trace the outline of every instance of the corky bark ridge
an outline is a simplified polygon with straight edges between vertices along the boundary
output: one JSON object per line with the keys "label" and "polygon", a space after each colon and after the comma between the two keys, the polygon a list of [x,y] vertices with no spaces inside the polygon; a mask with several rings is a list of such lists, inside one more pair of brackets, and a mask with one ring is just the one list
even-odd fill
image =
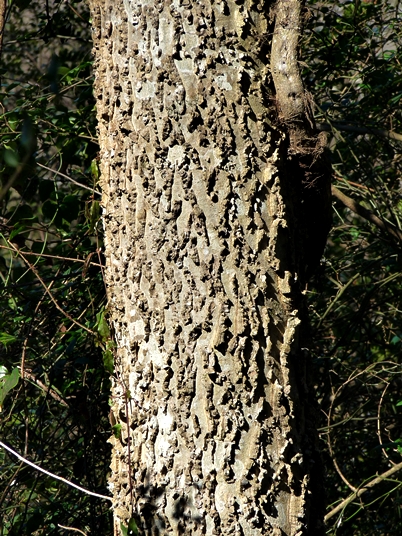
{"label": "corky bark ridge", "polygon": [[262,36],[269,34],[269,2],[239,1],[171,1],[90,0],[93,28],[105,234],[106,280],[110,317],[117,343],[115,374],[112,393],[114,418],[122,425],[120,437],[111,437],[113,448],[110,484],[114,497],[115,534],[134,516],[142,534],[231,535],[256,536],[264,534],[300,536],[319,532],[321,513],[313,501],[315,449],[312,419],[309,409],[304,354],[298,350],[302,297],[297,271],[297,235],[289,214],[298,211],[280,170],[287,157],[285,134],[271,123],[269,44]]}

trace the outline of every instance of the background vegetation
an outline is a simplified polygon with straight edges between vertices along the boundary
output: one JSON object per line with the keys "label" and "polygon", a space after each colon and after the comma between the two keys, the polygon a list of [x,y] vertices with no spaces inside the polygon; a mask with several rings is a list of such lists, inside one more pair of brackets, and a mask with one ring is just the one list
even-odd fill
{"label": "background vegetation", "polygon": [[[2,187],[1,195],[0,244],[0,365],[10,372],[17,367],[26,378],[6,397],[0,420],[1,440],[46,469],[94,491],[107,494],[106,479],[109,462],[108,375],[102,360],[102,336],[98,330],[105,302],[104,289],[100,267],[102,239],[99,230],[99,195],[95,194],[97,175],[97,144],[91,66],[91,36],[88,10],[84,2],[9,1],[1,64],[1,143],[0,163]],[[111,535],[110,503],[85,495],[26,466],[0,448],[0,535],[63,534],[72,533],[59,527],[76,527],[88,534]]]}
{"label": "background vegetation", "polygon": [[[402,182],[402,44],[401,5],[399,1],[381,0],[338,2],[327,1],[309,1],[309,15],[304,42],[305,78],[316,103],[316,120],[321,129],[328,131],[333,169],[333,184],[346,196],[356,201],[380,221],[375,225],[338,201],[339,191],[334,198],[334,222],[321,272],[317,275],[309,291],[317,387],[322,414],[321,430],[327,475],[328,512],[364,485],[402,462],[402,266],[401,260]],[[389,535],[402,533],[401,504],[402,471],[381,481],[328,519],[329,534],[348,535]]]}
{"label": "background vegetation", "polygon": [[[7,4],[7,22],[1,55],[0,254],[0,404],[4,401],[0,421],[0,439],[48,470],[105,495],[109,459],[108,374],[107,332],[103,328],[104,292],[101,269],[102,236],[99,221],[96,127],[92,89],[90,24],[86,3],[69,0],[16,0]],[[303,48],[306,82],[315,102],[318,127],[328,132],[334,175],[334,225],[322,267],[309,286],[315,378],[322,418],[320,429],[325,462],[328,500],[328,533],[340,535],[401,534],[401,473],[396,471],[366,490],[362,486],[402,463],[402,290],[401,241],[402,41],[401,6],[398,0],[359,0],[339,2],[309,0]],[[74,527],[86,534],[111,535],[112,529],[108,502],[87,496],[31,469],[0,448],[0,535],[52,535],[70,532],[62,527]],[[14,369],[26,378],[5,396],[4,384]],[[335,513],[335,507],[349,497],[353,500]],[[358,215],[353,200],[366,210]]]}

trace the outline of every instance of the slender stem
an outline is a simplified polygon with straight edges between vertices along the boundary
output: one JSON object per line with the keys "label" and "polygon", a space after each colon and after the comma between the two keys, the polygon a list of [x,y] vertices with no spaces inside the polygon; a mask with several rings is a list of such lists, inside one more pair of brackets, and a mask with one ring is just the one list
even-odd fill
{"label": "slender stem", "polygon": [[56,475],[44,469],[30,461],[25,458],[15,451],[10,447],[4,443],[0,441],[0,446],[15,456],[20,460],[28,465],[41,472],[53,478],[61,481],[70,486],[75,488],[84,493],[89,495],[107,500],[112,501],[112,497],[99,494],[90,491],[80,486],[79,486],[64,478]]}
{"label": "slender stem", "polygon": [[392,475],[396,472],[402,469],[402,462],[401,462],[382,474],[378,476],[369,482],[361,486],[359,489],[344,500],[329,512],[324,518],[325,522],[342,510],[349,504],[354,500],[362,495],[367,491],[372,488],[379,483]]}
{"label": "slender stem", "polygon": [[72,322],[94,336],[94,332],[79,322],[75,320],[65,311],[61,307],[56,300],[51,292],[49,287],[48,287],[40,276],[37,270],[26,258],[24,253],[19,250],[13,243],[9,243],[16,253],[17,253],[36,276],[42,285],[52,301],[58,310]]}
{"label": "slender stem", "polygon": [[355,213],[367,220],[373,223],[382,230],[387,232],[402,242],[402,231],[396,227],[383,221],[372,212],[353,199],[347,196],[337,188],[333,184],[331,188],[332,195],[342,202],[345,206]]}
{"label": "slender stem", "polygon": [[69,176],[57,170],[51,168],[39,163],[40,162],[36,162],[37,165],[42,168],[52,172],[64,178],[81,187],[82,188],[86,189],[98,195],[103,195],[98,191],[94,189],[76,181]]}
{"label": "slender stem", "polygon": [[86,533],[85,533],[79,529],[73,527],[69,527],[58,524],[58,528],[59,527],[63,529],[78,532],[83,535],[86,536]]}

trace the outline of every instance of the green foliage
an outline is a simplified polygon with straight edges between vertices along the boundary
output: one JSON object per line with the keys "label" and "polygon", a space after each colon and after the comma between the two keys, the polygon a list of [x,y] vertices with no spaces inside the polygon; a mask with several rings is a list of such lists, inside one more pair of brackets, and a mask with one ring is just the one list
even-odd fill
{"label": "green foliage", "polygon": [[114,436],[117,438],[119,438],[121,437],[122,425],[120,424],[116,424],[112,426]]}
{"label": "green foliage", "polygon": [[[0,333],[0,343],[2,343],[6,348],[8,344],[9,344],[16,341],[16,337],[13,335],[12,335],[5,333]],[[1,366],[0,369],[2,370]]]}
{"label": "green foliage", "polygon": [[[2,437],[17,450],[52,471],[96,491],[104,491],[109,463],[108,378],[114,367],[114,347],[105,317],[105,296],[101,272],[100,198],[97,192],[99,176],[92,84],[89,17],[84,2],[50,2],[19,0],[12,3],[5,34],[0,75],[2,82],[0,135],[1,216],[0,229],[0,364],[0,403],[5,399],[0,427]],[[335,201],[335,224],[328,244],[326,266],[309,288],[316,389],[322,411],[321,433],[327,472],[328,511],[362,484],[401,461],[402,441],[401,411],[402,285],[401,243]],[[402,170],[401,137],[391,135],[402,133],[401,9],[398,1],[379,0],[339,2],[308,0],[310,14],[304,41],[305,78],[317,104],[316,119],[328,132],[336,185],[382,219],[400,229],[402,220],[401,181]],[[0,535],[57,535],[61,524],[100,536],[112,534],[109,506],[33,472],[1,451]],[[399,473],[372,488],[328,522],[329,535],[401,534]],[[135,520],[123,532],[137,535]],[[116,438],[121,435],[121,424],[112,427]]]}
{"label": "green foliage", "polygon": [[5,366],[0,366],[0,411],[1,411],[6,396],[18,383],[20,376],[18,368],[14,368],[10,374]]}
{"label": "green foliage", "polygon": [[122,522],[120,525],[121,533],[122,531],[123,536],[130,536],[132,535],[137,536],[139,533],[137,525],[134,519],[135,518],[131,518],[127,528]]}
{"label": "green foliage", "polygon": [[100,336],[101,340],[103,341],[107,341],[110,337],[110,330],[105,317],[105,312],[103,307],[96,315],[96,322],[95,327]]}
{"label": "green foliage", "polygon": [[[0,75],[2,82],[0,134],[2,141],[0,152],[0,200],[1,206],[0,239],[0,363],[8,370],[0,381],[0,403],[5,398],[0,427],[0,436],[16,450],[53,473],[74,481],[88,489],[106,494],[106,481],[110,454],[107,439],[111,433],[108,421],[109,373],[114,361],[107,360],[108,373],[102,365],[104,358],[99,339],[107,334],[103,314],[105,295],[101,271],[102,257],[102,237],[99,233],[99,195],[94,190],[98,177],[94,174],[93,163],[98,159],[92,87],[90,25],[86,2],[14,1],[11,6],[5,31]],[[60,535],[60,525],[78,528],[84,532],[99,535],[112,533],[109,505],[58,483],[20,463],[0,449],[2,470],[0,474],[0,535]],[[12,387],[17,386],[19,370],[22,375],[17,388],[6,396]]]}
{"label": "green foliage", "polygon": [[111,375],[114,371],[114,358],[113,351],[110,349],[113,347],[113,343],[110,343],[104,351],[102,356],[103,360],[103,364],[106,371]]}
{"label": "green foliage", "polygon": [[[334,206],[334,226],[327,246],[325,268],[316,278],[309,291],[316,374],[316,387],[322,411],[321,435],[327,472],[328,511],[362,485],[402,461],[399,441],[402,436],[401,419],[397,405],[400,399],[402,363],[401,354],[402,326],[402,271],[401,244],[398,239],[358,216],[336,200]],[[387,0],[342,2],[309,0],[310,15],[304,43],[305,78],[316,103],[316,122],[328,131],[335,185],[351,198],[359,202],[385,222],[401,230],[401,191],[402,161],[401,156],[402,112],[398,103],[401,97],[402,57],[401,4]],[[328,521],[329,535],[401,534],[400,503],[401,474],[397,473],[375,486]]]}

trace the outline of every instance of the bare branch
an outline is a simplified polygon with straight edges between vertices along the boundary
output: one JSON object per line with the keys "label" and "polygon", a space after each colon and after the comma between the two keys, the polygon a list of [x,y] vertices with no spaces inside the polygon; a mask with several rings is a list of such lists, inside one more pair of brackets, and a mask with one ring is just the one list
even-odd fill
{"label": "bare branch", "polygon": [[12,448],[0,441],[0,446],[15,456],[21,461],[32,467],[37,470],[55,479],[59,480],[72,487],[73,487],[86,494],[107,500],[112,501],[112,497],[99,494],[90,491],[77,485],[62,477],[56,475],[44,469],[39,466],[28,460],[12,449]]}
{"label": "bare branch", "polygon": [[359,489],[344,500],[334,508],[325,516],[324,521],[326,522],[340,511],[344,509],[349,504],[357,498],[358,498],[366,492],[382,481],[388,478],[401,469],[402,469],[402,462],[401,462],[382,474],[378,476],[366,484],[362,485]]}
{"label": "bare branch", "polygon": [[58,528],[59,527],[63,529],[78,532],[83,535],[86,536],[86,533],[85,533],[79,529],[73,527],[69,527],[58,524]]}
{"label": "bare branch", "polygon": [[[66,257],[54,255],[24,251],[24,255],[50,258],[52,259],[63,260],[71,262],[87,263],[88,265],[95,266],[101,268],[102,268],[102,265],[98,263],[92,262],[88,262],[87,259],[83,259],[70,257]],[[15,251],[15,249],[13,248],[2,245],[0,245],[0,249],[4,249],[10,251]]]}
{"label": "bare branch", "polygon": [[61,306],[57,302],[49,288],[40,276],[35,266],[30,263],[26,258],[24,254],[15,245],[10,242],[11,246],[18,255],[22,258],[25,263],[31,270],[35,275],[42,285],[52,301],[58,310],[72,322],[89,333],[94,335],[93,331],[74,319],[70,314],[63,310]]}
{"label": "bare branch", "polygon": [[402,242],[402,231],[396,227],[391,224],[387,223],[382,220],[372,212],[364,207],[359,203],[346,195],[333,185],[332,184],[331,189],[332,195],[342,202],[345,206],[355,213],[367,220],[375,224],[379,228],[384,231],[390,234],[401,242]]}
{"label": "bare branch", "polygon": [[402,134],[399,134],[393,131],[378,129],[373,129],[369,127],[361,127],[353,125],[349,125],[336,122],[329,123],[318,123],[317,126],[318,130],[325,131],[332,131],[333,129],[341,131],[346,131],[355,132],[358,134],[371,134],[382,137],[396,140],[397,141],[402,141]]}
{"label": "bare branch", "polygon": [[98,191],[83,184],[76,181],[67,175],[64,174],[59,171],[56,170],[48,167],[38,162],[36,162],[37,165],[42,168],[52,172],[66,179],[80,187],[88,190],[98,195],[103,195]]}

